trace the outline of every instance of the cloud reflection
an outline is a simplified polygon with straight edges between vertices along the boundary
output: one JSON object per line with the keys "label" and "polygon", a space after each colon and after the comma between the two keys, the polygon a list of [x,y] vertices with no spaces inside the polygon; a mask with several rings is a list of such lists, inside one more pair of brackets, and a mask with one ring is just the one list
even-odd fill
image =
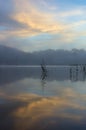
{"label": "cloud reflection", "polygon": [[[8,81],[6,79],[6,84],[3,85],[3,82],[1,82],[0,91],[0,130],[37,130],[65,130],[63,129],[70,130],[86,130],[86,92],[85,81],[84,83],[80,81],[74,82],[72,82],[68,80],[62,80],[64,81],[52,79],[54,80],[52,80],[46,79],[46,86],[42,86],[45,85],[41,83],[41,78],[39,79],[38,77],[39,73],[30,75],[28,70],[24,71],[20,69],[20,74],[17,68],[18,73],[14,74],[15,70],[14,68],[13,73],[10,74],[11,71],[12,73],[12,69],[8,71],[2,74],[4,75],[8,72],[9,72],[10,75]],[[45,87],[44,92],[44,94],[42,94],[42,87]],[[4,82],[6,78],[2,78]],[[53,73],[48,73],[51,74],[53,78]],[[14,75],[13,77],[12,79],[12,74]],[[58,75],[54,77],[58,77]]]}
{"label": "cloud reflection", "polygon": [[[3,122],[0,123],[0,127],[1,125],[3,128],[7,121],[7,126],[9,126],[15,130],[26,130],[28,129],[33,130],[37,129],[44,130],[57,129],[61,130],[64,125],[65,130],[66,129],[70,129],[71,130],[71,125],[75,130],[75,128],[80,127],[80,130],[81,130],[82,125],[85,126],[84,128],[86,129],[86,123],[85,125],[86,117],[84,113],[86,113],[86,108],[85,104],[83,107],[81,104],[81,102],[77,101],[76,95],[72,101],[72,98],[67,98],[66,96],[62,97],[63,96],[49,97],[42,97],[38,95],[32,94],[21,94],[13,98],[16,100],[11,99],[11,96],[10,99],[10,103],[5,104],[0,106],[0,112],[2,112],[1,117],[0,116],[1,120],[3,116]],[[10,123],[13,122],[11,127]],[[1,124],[4,123],[3,126]],[[67,94],[66,92],[65,95]],[[8,121],[9,119],[9,123]],[[83,102],[83,99],[82,100]]]}

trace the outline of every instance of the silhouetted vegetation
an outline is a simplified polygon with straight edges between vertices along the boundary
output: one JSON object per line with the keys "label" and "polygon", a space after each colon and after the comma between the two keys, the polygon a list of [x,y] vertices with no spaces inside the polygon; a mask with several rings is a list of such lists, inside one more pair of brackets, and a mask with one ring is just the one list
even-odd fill
{"label": "silhouetted vegetation", "polygon": [[86,52],[85,50],[81,50],[73,49],[71,51],[65,50],[50,50],[35,52],[31,53],[27,53],[20,51],[16,49],[3,46],[0,46],[0,65],[39,65],[41,64],[41,60],[44,56],[45,58],[46,65],[73,65],[80,64],[78,65],[83,64],[81,65],[86,64]]}

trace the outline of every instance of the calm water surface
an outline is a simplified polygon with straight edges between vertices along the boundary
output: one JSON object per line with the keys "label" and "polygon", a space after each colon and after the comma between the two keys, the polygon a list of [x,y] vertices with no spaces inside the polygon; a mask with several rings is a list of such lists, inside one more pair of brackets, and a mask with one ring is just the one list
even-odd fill
{"label": "calm water surface", "polygon": [[86,79],[85,81],[86,75],[86,68],[82,66],[80,67],[76,66],[68,67],[62,67],[58,66],[60,67],[47,67],[47,70],[46,75],[42,72],[41,67],[0,67],[0,130],[86,130]]}

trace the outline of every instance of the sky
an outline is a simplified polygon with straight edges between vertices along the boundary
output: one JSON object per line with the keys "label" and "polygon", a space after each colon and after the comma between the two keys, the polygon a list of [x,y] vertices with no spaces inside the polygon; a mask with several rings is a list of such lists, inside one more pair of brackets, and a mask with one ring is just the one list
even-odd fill
{"label": "sky", "polygon": [[31,52],[36,51],[51,49],[61,49],[70,50],[74,48],[79,49],[85,49],[86,51],[86,0],[0,0],[0,44],[3,45],[19,49],[20,50],[27,52]]}

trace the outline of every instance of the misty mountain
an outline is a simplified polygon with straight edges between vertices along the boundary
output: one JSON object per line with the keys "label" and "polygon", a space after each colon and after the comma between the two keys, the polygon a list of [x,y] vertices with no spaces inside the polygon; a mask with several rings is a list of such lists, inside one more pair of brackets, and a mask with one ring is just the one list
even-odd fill
{"label": "misty mountain", "polygon": [[82,50],[72,49],[71,51],[67,50],[49,50],[41,51],[30,53],[26,53],[22,51],[12,48],[0,45],[0,65],[40,65],[43,59],[44,59],[44,60],[47,66],[48,65],[59,65],[57,64],[61,65],[60,64],[64,65],[75,64],[86,64],[86,51],[81,49]]}
{"label": "misty mountain", "polygon": [[22,64],[23,61],[22,60],[26,57],[26,53],[23,52],[19,50],[12,48],[4,46],[0,46],[0,64],[5,65],[6,64],[10,65],[17,64],[15,65],[20,64]]}

